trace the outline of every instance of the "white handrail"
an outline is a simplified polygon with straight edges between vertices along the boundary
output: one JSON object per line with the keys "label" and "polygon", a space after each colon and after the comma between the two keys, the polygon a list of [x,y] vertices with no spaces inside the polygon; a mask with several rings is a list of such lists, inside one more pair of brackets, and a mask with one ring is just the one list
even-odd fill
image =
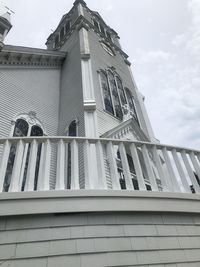
{"label": "white handrail", "polygon": [[159,144],[137,141],[108,139],[102,138],[68,137],[33,137],[15,138],[0,138],[0,145],[5,147],[0,160],[0,192],[6,191],[13,192],[17,192],[22,190],[29,191],[33,191],[64,190],[69,189],[74,190],[85,189],[108,190],[137,190],[142,191],[149,190],[156,191],[198,193],[200,192],[200,151],[184,148]]}

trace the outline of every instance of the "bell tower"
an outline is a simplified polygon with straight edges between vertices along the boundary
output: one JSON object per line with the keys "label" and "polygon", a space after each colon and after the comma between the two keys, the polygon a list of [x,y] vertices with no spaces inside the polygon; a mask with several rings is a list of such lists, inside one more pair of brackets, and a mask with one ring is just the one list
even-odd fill
{"label": "bell tower", "polygon": [[[118,138],[125,137],[138,140],[148,141],[155,141],[154,134],[145,109],[144,104],[143,97],[138,90],[136,85],[130,68],[131,64],[128,60],[128,56],[122,49],[119,41],[120,37],[116,31],[109,27],[98,12],[90,10],[83,0],[76,0],[72,9],[67,14],[63,16],[56,30],[49,37],[46,44],[48,50],[52,50],[63,51],[67,53],[67,58],[62,68],[61,81],[60,116],[60,121],[59,134],[63,134],[64,129],[76,118],[78,122],[78,135],[89,137],[113,137]],[[122,133],[128,129],[125,135]]]}
{"label": "bell tower", "polygon": [[5,11],[5,12],[3,11],[4,7],[2,6],[0,6],[0,51],[1,51],[4,45],[4,40],[6,36],[12,27],[10,20],[10,13]]}

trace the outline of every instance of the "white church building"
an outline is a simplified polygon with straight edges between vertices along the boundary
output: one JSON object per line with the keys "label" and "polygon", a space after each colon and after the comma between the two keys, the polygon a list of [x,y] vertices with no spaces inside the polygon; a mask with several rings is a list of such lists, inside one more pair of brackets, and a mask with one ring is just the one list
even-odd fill
{"label": "white church building", "polygon": [[127,55],[120,45],[118,33],[107,25],[99,13],[91,10],[83,0],[76,0],[71,10],[63,16],[57,28],[48,38],[46,43],[47,49],[6,45],[4,41],[7,35],[12,33],[12,26],[9,13],[0,12],[0,266],[5,267],[118,267],[200,267],[200,151],[160,144],[155,137],[144,104],[144,97],[138,89],[133,77]]}

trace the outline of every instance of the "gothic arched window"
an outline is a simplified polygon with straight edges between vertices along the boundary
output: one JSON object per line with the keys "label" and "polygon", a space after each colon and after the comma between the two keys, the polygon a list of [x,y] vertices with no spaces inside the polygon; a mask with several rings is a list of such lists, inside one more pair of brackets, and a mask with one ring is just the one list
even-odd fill
{"label": "gothic arched window", "polygon": [[134,98],[131,92],[128,88],[125,88],[126,93],[128,101],[129,107],[132,112],[133,115],[137,121],[138,123],[138,119],[136,110],[134,100]]}
{"label": "gothic arched window", "polygon": [[119,95],[117,88],[114,74],[109,70],[108,73],[108,79],[110,88],[112,95],[113,101],[115,112],[115,116],[120,119],[124,118],[123,117],[122,109],[121,107]]}
{"label": "gothic arched window", "polygon": [[104,71],[101,71],[100,73],[101,81],[101,85],[103,93],[104,100],[105,110],[113,114],[114,116],[113,102],[112,104],[111,94],[108,82],[107,75]]}
{"label": "gothic arched window", "polygon": [[68,136],[77,136],[77,124],[76,120],[73,120],[70,124],[68,128]]}
{"label": "gothic arched window", "polygon": [[[42,128],[38,125],[36,123],[37,123],[36,119],[35,119],[30,116],[26,115],[26,117],[24,114],[23,118],[21,118],[17,119],[15,123],[14,128],[12,135],[14,137],[38,136],[43,136],[43,132]],[[15,159],[16,151],[17,147],[16,144],[12,144],[10,150],[10,152],[8,160],[6,173],[3,186],[5,192],[8,192],[9,190],[12,174]],[[23,156],[23,161],[22,165],[24,165],[24,167],[21,174],[22,180],[22,186],[21,190],[24,191],[26,180],[28,165],[30,150],[30,144],[26,144],[24,148]],[[36,190],[37,186],[37,182],[39,169],[39,165],[41,152],[41,144],[39,144],[38,147],[37,159],[36,164],[35,175],[34,186],[34,190]],[[35,120],[35,124],[34,123]]]}
{"label": "gothic arched window", "polygon": [[123,107],[126,103],[127,105],[127,102],[124,90],[121,79],[120,80],[119,76],[116,76],[116,80],[119,93],[122,105]]}

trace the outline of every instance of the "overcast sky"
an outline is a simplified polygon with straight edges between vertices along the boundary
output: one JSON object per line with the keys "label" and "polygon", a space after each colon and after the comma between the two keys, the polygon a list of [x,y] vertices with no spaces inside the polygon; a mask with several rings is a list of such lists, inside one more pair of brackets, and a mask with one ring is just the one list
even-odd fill
{"label": "overcast sky", "polygon": [[[116,30],[121,38],[121,43],[124,50],[129,56],[136,82],[141,92],[146,98],[145,102],[156,137],[163,143],[193,147],[200,150],[200,0],[103,0],[99,1],[95,0],[86,0],[88,7],[99,12],[109,26]],[[45,48],[45,43],[48,36],[57,26],[63,14],[67,13],[72,6],[74,0],[59,0],[55,1],[43,0],[4,0],[3,2],[12,9],[16,13],[12,17],[12,21],[13,27],[6,40],[6,44]]]}

